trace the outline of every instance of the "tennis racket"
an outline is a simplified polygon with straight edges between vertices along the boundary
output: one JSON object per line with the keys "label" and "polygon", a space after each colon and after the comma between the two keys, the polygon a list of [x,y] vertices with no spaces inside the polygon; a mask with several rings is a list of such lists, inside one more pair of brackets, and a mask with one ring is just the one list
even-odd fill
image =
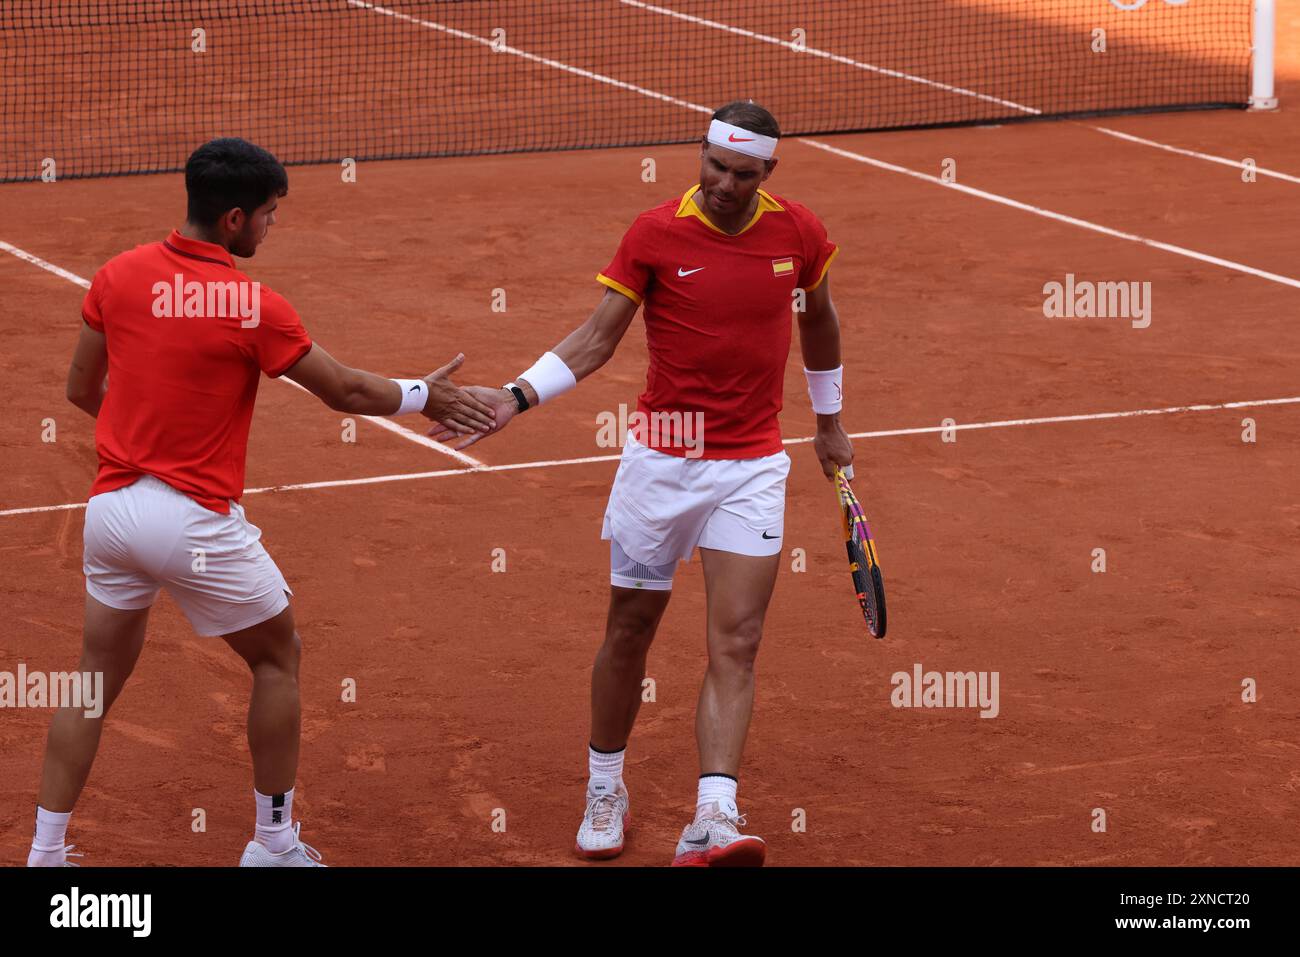
{"label": "tennis racket", "polygon": [[863,511],[842,469],[836,467],[835,480],[840,502],[847,553],[854,590],[870,633],[874,638],[881,639],[886,635],[887,618],[883,580],[870,530]]}

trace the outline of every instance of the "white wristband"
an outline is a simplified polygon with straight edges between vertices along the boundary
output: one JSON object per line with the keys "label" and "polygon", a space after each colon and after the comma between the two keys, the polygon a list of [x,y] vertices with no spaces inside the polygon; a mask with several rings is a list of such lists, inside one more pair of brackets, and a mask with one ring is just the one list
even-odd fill
{"label": "white wristband", "polygon": [[392,415],[399,415],[422,411],[427,403],[429,395],[428,383],[421,379],[391,379],[401,390],[402,395],[399,409]]}
{"label": "white wristband", "polygon": [[538,397],[538,405],[562,394],[576,386],[577,380],[573,373],[560,357],[553,352],[548,351],[527,370],[517,377],[524,379],[532,386]]}
{"label": "white wristband", "polygon": [[814,370],[804,369],[813,410],[817,414],[833,414],[842,411],[842,392],[843,366],[830,370]]}

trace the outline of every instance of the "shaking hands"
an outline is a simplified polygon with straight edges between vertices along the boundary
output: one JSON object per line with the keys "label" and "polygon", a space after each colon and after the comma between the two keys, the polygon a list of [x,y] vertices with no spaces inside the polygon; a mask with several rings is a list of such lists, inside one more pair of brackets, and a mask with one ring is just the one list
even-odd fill
{"label": "shaking hands", "polygon": [[466,445],[496,430],[502,425],[493,403],[486,400],[485,394],[500,390],[485,390],[479,387],[458,388],[449,376],[463,364],[464,354],[458,354],[454,359],[425,378],[430,393],[421,413],[435,423],[428,435],[438,434],[437,440],[442,441],[460,435],[474,436]]}

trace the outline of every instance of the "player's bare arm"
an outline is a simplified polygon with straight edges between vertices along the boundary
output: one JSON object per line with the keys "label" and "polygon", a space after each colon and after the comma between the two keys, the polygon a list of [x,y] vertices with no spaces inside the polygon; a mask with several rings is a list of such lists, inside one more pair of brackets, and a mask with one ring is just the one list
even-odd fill
{"label": "player's bare arm", "polygon": [[[418,393],[422,383],[427,392],[421,412],[428,417],[444,424],[451,435],[491,431],[493,424],[493,411],[490,405],[455,386],[449,375],[463,364],[463,353],[422,380],[395,380],[343,365],[315,342],[306,355],[288,370],[285,375],[318,397],[332,410],[365,415],[393,415],[405,410],[408,403],[407,392]],[[409,402],[414,403],[419,397],[414,395]]]}
{"label": "player's bare arm", "polygon": [[[842,399],[842,385],[839,379],[841,365],[839,320],[829,289],[829,276],[807,294],[806,310],[798,314],[800,341],[803,360],[811,391],[826,391],[826,408],[836,408]],[[814,448],[827,478],[833,478],[836,465],[850,467],[854,458],[852,444],[840,421],[840,411],[818,412]]]}
{"label": "player's bare arm", "polygon": [[[603,366],[613,355],[626,333],[639,306],[636,301],[612,289],[608,289],[589,318],[574,330],[532,367],[533,378],[544,377],[539,395],[538,384],[529,381],[527,372],[505,387],[497,389],[477,386],[466,387],[464,391],[493,408],[496,426],[488,432],[474,434],[455,447],[462,450],[487,435],[501,431],[515,415],[565,390]],[[440,420],[427,433],[438,441],[447,441],[459,434]],[[567,371],[560,366],[566,367],[573,382],[565,381]],[[519,393],[512,391],[511,384]]]}
{"label": "player's bare arm", "polygon": [[105,335],[83,324],[69,369],[66,394],[69,401],[93,417],[98,417],[107,385],[108,358]]}

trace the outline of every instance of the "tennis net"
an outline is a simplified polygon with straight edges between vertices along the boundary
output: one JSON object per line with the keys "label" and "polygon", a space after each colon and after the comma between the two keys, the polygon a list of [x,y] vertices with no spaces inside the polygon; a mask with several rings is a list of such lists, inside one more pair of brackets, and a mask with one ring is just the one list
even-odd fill
{"label": "tennis net", "polygon": [[1246,106],[1251,94],[1252,0],[661,0],[239,0],[6,0],[0,10],[0,181],[180,170],[190,150],[211,136],[239,135],[267,147],[287,164],[678,143],[700,137],[707,112],[732,99],[753,98],[774,112],[787,135],[924,127],[1136,111]]}

